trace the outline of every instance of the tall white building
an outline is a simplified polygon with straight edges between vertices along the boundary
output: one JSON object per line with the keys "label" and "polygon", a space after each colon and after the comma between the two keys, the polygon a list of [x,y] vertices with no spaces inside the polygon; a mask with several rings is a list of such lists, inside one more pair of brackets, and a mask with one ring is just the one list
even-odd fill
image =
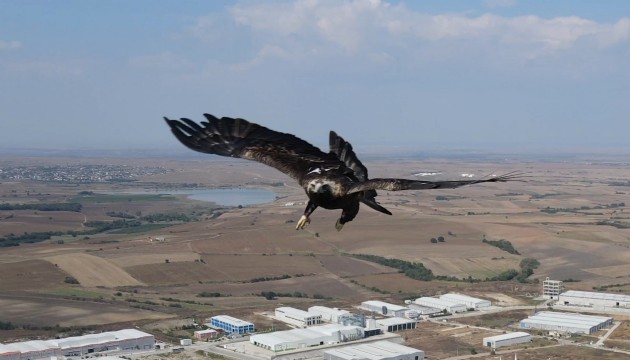
{"label": "tall white building", "polygon": [[551,299],[558,300],[559,295],[564,291],[564,286],[562,281],[558,280],[552,280],[547,276],[543,283],[543,297],[547,299]]}

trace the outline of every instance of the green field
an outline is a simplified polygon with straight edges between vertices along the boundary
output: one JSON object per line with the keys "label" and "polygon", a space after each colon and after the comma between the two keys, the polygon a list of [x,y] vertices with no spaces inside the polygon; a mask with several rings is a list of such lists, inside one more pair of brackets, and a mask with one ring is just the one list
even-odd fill
{"label": "green field", "polygon": [[141,233],[156,230],[174,225],[172,224],[144,224],[142,225],[119,229],[108,232],[110,234],[128,234]]}

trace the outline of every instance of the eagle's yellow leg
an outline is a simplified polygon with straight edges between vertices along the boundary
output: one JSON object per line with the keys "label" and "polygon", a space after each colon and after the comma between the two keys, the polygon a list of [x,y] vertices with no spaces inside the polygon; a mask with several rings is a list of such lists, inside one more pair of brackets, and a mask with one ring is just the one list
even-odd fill
{"label": "eagle's yellow leg", "polygon": [[344,225],[344,224],[341,223],[341,219],[338,219],[335,225],[335,227],[337,231],[341,231]]}
{"label": "eagle's yellow leg", "polygon": [[305,226],[310,223],[310,218],[305,215],[302,215],[297,224],[296,229],[297,230],[305,229],[304,228]]}

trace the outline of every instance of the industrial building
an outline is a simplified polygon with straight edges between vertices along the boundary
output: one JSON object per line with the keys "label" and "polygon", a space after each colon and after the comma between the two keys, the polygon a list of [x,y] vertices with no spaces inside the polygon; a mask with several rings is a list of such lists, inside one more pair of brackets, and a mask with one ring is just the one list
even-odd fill
{"label": "industrial building", "polygon": [[361,302],[361,308],[369,311],[378,313],[386,316],[401,317],[405,316],[405,312],[409,310],[409,308],[385,302],[373,300]]}
{"label": "industrial building", "polygon": [[331,308],[323,306],[313,306],[308,308],[308,313],[320,315],[322,321],[330,322],[335,323],[342,323],[344,318],[351,316],[350,312],[346,310],[341,310],[337,308]]}
{"label": "industrial building", "polygon": [[219,333],[218,331],[211,329],[207,329],[205,330],[200,330],[194,331],[193,335],[196,339],[201,340],[206,340],[218,337]]}
{"label": "industrial building", "polygon": [[437,308],[419,305],[414,303],[412,303],[408,305],[409,308],[416,311],[420,315],[428,315],[437,314],[442,312],[442,310]]}
{"label": "industrial building", "polygon": [[310,326],[321,324],[322,320],[322,315],[308,312],[303,310],[290,307],[280,307],[275,309],[275,313],[274,314],[276,318],[284,322],[301,327],[305,327]]}
{"label": "industrial building", "polygon": [[414,301],[415,304],[423,306],[437,308],[441,310],[441,311],[445,310],[450,313],[458,313],[467,311],[467,306],[464,304],[436,298],[430,297],[422,297],[415,300]]}
{"label": "industrial building", "polygon": [[254,324],[228,315],[218,315],[210,318],[210,326],[217,329],[221,329],[228,333],[236,333],[241,334],[248,333],[252,333],[256,330]]}
{"label": "industrial building", "polygon": [[439,299],[449,301],[454,303],[463,304],[467,306],[467,308],[475,309],[479,309],[486,308],[491,306],[491,302],[488,300],[481,299],[461,294],[455,293],[445,294],[440,296]]}
{"label": "industrial building", "polygon": [[495,349],[500,347],[529,342],[532,340],[531,334],[524,332],[512,332],[508,333],[489,337],[484,337],[482,342],[483,346],[491,347],[491,348]]}
{"label": "industrial building", "polygon": [[50,359],[51,357],[72,356],[83,356],[89,354],[93,354],[104,351],[123,351],[148,350],[154,348],[155,340],[153,335],[134,329],[125,329],[123,330],[58,339],[48,340],[36,340],[6,344],[0,344],[0,359],[4,360],[39,359]]}
{"label": "industrial building", "polygon": [[549,277],[545,277],[547,278],[543,281],[543,297],[547,299],[551,299],[558,300],[559,295],[564,291],[564,286],[562,281],[558,280],[552,280],[551,281]]}
{"label": "industrial building", "polygon": [[554,331],[562,333],[572,333],[591,334],[599,330],[612,325],[612,318],[599,316],[585,315],[573,313],[567,313],[542,311],[520,321],[519,327],[523,329],[534,329],[548,331]]}
{"label": "industrial building", "polygon": [[559,295],[558,302],[561,305],[583,306],[594,307],[599,307],[630,308],[630,296],[621,294],[616,294],[582,291],[570,290]]}
{"label": "industrial building", "polygon": [[384,332],[393,332],[414,329],[416,328],[417,322],[411,319],[398,317],[390,317],[392,318],[378,319],[375,320],[375,326],[380,329]]}
{"label": "industrial building", "polygon": [[339,347],[323,351],[324,360],[423,360],[425,356],[424,351],[402,345],[392,342],[383,340],[369,343]]}
{"label": "industrial building", "polygon": [[313,326],[301,329],[295,329],[262,334],[250,335],[250,343],[268,350],[275,352],[299,349],[327,344],[332,344],[361,339],[363,336],[363,328],[355,326],[347,326],[336,324],[326,324],[328,325]]}

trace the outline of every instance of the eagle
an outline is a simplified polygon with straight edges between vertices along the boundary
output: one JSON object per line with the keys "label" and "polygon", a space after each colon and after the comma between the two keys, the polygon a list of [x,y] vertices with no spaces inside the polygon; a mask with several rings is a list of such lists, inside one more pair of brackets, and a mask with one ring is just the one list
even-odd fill
{"label": "eagle", "polygon": [[360,202],[375,210],[388,215],[393,214],[376,201],[377,190],[394,191],[456,188],[467,185],[490,182],[504,182],[518,178],[519,173],[515,172],[476,180],[432,181],[392,178],[368,178],[368,170],[357,157],[350,143],[346,141],[334,131],[330,131],[329,138],[330,151],[326,152],[291,134],[276,131],[241,118],[218,117],[208,114],[203,114],[207,121],[198,123],[186,118],[175,120],[164,117],[172,132],[181,143],[191,149],[199,152],[256,161],[272,167],[294,178],[304,190],[309,199],[303,214],[297,223],[296,230],[302,229],[311,222],[310,215],[319,207],[327,209],[342,209],[341,215],[334,227],[340,232],[344,225],[354,219],[358,215]]}

